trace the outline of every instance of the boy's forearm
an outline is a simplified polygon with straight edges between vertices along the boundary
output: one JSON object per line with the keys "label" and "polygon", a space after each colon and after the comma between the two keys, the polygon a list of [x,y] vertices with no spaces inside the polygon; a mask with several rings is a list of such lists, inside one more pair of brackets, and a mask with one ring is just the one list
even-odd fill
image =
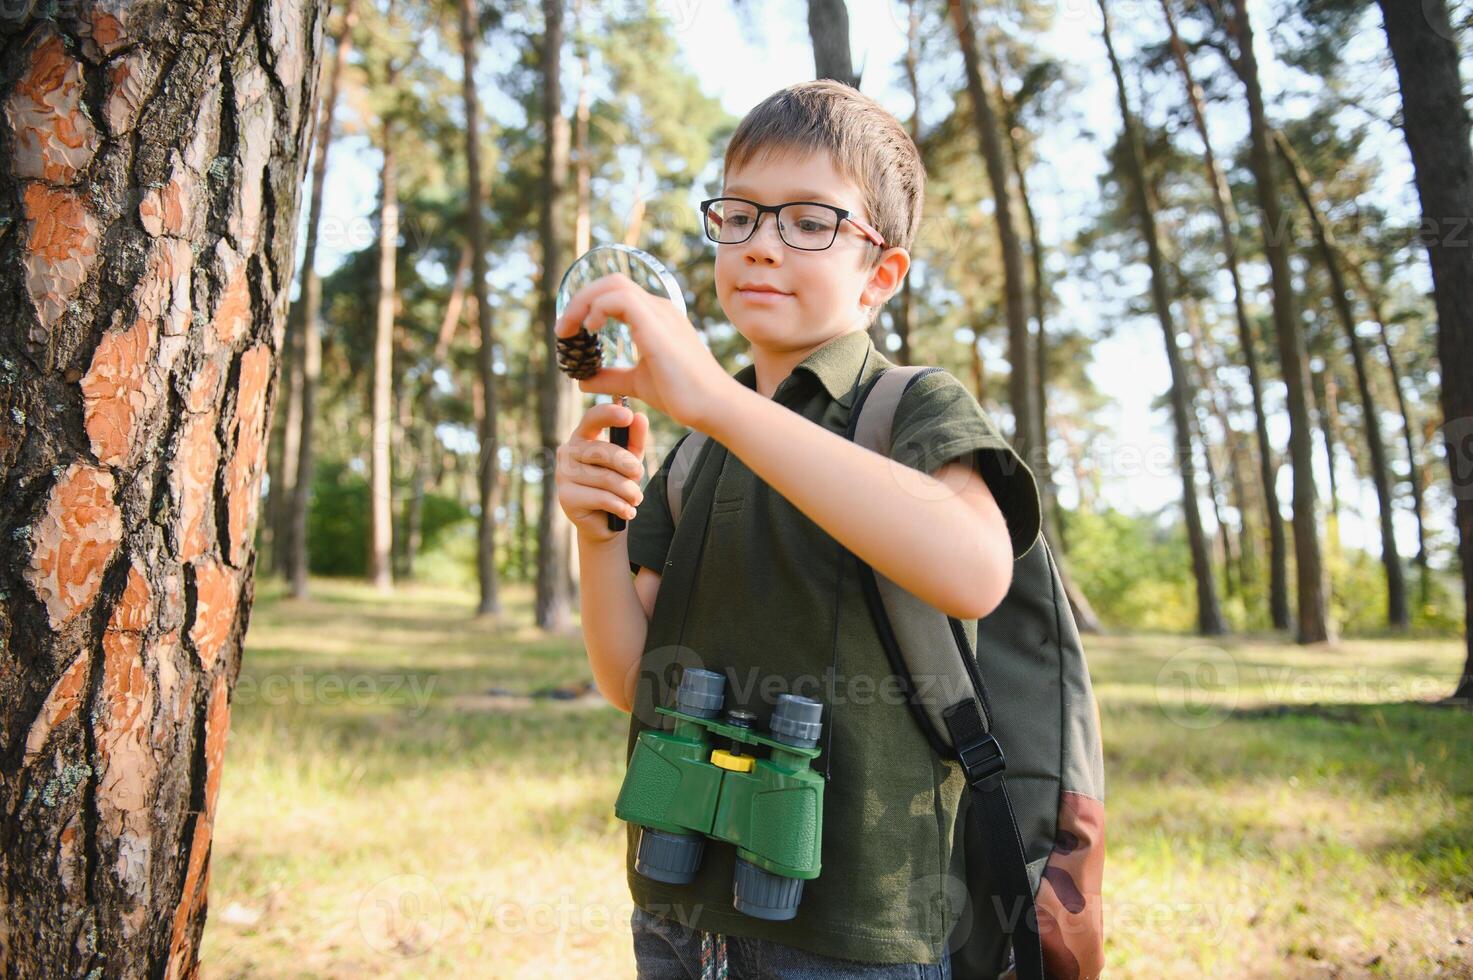
{"label": "boy's forearm", "polygon": [[1002,568],[996,548],[989,548],[975,512],[952,487],[936,478],[871,451],[734,381],[713,418],[709,432],[758,476],[855,555],[901,587],[952,616],[972,619],[985,614],[976,607],[978,595],[1006,592],[1005,580],[991,581],[1011,574],[1011,549]]}
{"label": "boy's forearm", "polygon": [[592,542],[579,533],[577,537],[580,563],[580,606],[584,639],[596,686],[605,699],[623,711],[630,712],[633,692],[629,682],[642,655],[647,633],[648,620],[633,583],[630,571],[626,533],[604,543]]}

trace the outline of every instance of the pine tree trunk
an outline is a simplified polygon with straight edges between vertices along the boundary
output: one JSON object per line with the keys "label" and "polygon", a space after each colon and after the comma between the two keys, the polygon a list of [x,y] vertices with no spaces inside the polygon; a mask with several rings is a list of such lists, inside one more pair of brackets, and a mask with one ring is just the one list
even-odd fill
{"label": "pine tree trunk", "polygon": [[1352,255],[1344,254],[1345,258],[1377,325],[1379,338],[1386,358],[1403,427],[1404,444],[1408,461],[1408,476],[1418,532],[1418,550],[1412,562],[1422,571],[1425,586],[1428,565],[1423,488],[1413,425],[1399,363],[1390,340],[1382,307],[1380,289],[1371,287],[1360,265]]}
{"label": "pine tree trunk", "polygon": [[1188,408],[1190,387],[1177,343],[1177,332],[1171,307],[1171,294],[1150,192],[1144,172],[1143,153],[1128,98],[1125,79],[1113,45],[1111,19],[1106,0],[1098,0],[1103,19],[1103,35],[1116,84],[1123,131],[1122,136],[1127,148],[1126,162],[1135,212],[1147,249],[1153,304],[1162,328],[1171,379],[1171,402],[1178,466],[1182,484],[1182,502],[1196,586],[1199,634],[1219,635],[1227,631],[1218,601],[1211,559],[1199,510]]}
{"label": "pine tree trunk", "polygon": [[1393,0],[1378,0],[1401,87],[1404,129],[1423,211],[1423,239],[1429,252],[1439,324],[1438,347],[1442,386],[1443,432],[1453,494],[1464,587],[1466,662],[1454,696],[1473,704],[1473,374],[1466,366],[1473,363],[1473,251],[1469,239],[1473,210],[1473,151],[1470,147],[1470,121],[1463,97],[1458,53],[1444,0],[1427,0],[1415,5]]}
{"label": "pine tree trunk", "polygon": [[1312,392],[1316,403],[1316,412],[1325,446],[1328,476],[1328,503],[1330,516],[1338,531],[1340,516],[1340,497],[1337,472],[1338,442],[1338,405],[1336,384],[1332,374],[1326,369],[1311,375]]}
{"label": "pine tree trunk", "polygon": [[563,0],[542,0],[545,24],[542,59],[543,183],[539,234],[542,258],[538,281],[539,297],[537,316],[543,335],[539,397],[539,433],[541,444],[538,461],[541,469],[536,591],[533,616],[538,627],[552,633],[568,633],[572,628],[568,567],[572,526],[556,502],[554,463],[557,449],[571,427],[565,424],[571,406],[576,407],[577,388],[557,367],[555,330],[556,290],[564,268],[562,238],[565,233],[564,203],[569,167],[569,125],[561,113],[560,55],[563,38]]}
{"label": "pine tree trunk", "polygon": [[368,562],[368,578],[381,593],[391,591],[393,583],[391,563],[392,541],[392,483],[390,446],[392,434],[392,367],[399,212],[397,186],[397,151],[392,118],[386,118],[381,122],[382,159],[379,234],[378,280],[371,384],[370,477],[370,536]]}
{"label": "pine tree trunk", "polygon": [[1293,472],[1293,504],[1298,608],[1296,639],[1300,644],[1333,641],[1335,631],[1329,616],[1327,575],[1320,550],[1315,480],[1312,468],[1312,436],[1308,402],[1309,372],[1304,338],[1295,312],[1293,286],[1286,243],[1290,232],[1279,200],[1251,26],[1244,0],[1231,0],[1231,26],[1238,51],[1232,64],[1244,83],[1250,126],[1250,164],[1254,175],[1265,251],[1270,267],[1274,322],[1290,420],[1290,455]]}
{"label": "pine tree trunk", "polygon": [[12,14],[3,39],[1,195],[0,314],[0,710],[0,976],[193,978],[207,909],[211,847],[231,706],[254,589],[256,521],[296,237],[299,198],[315,106],[324,8],[314,0],[266,0],[246,7],[195,1],[168,6],[87,1]]}
{"label": "pine tree trunk", "polygon": [[1379,412],[1371,389],[1365,353],[1356,330],[1357,319],[1352,307],[1351,297],[1341,269],[1340,250],[1314,199],[1310,185],[1310,175],[1282,132],[1275,132],[1275,140],[1299,196],[1310,219],[1318,248],[1330,281],[1332,303],[1345,333],[1360,398],[1372,479],[1377,496],[1382,547],[1381,557],[1387,581],[1388,623],[1394,629],[1406,629],[1409,624],[1405,579],[1394,535],[1393,506],[1389,476],[1389,466],[1384,440],[1381,433]]}
{"label": "pine tree trunk", "polygon": [[807,21],[815,62],[815,79],[833,79],[855,88],[859,88],[860,78],[853,70],[851,56],[849,18],[845,0],[807,0]]}
{"label": "pine tree trunk", "polygon": [[480,114],[476,77],[479,37],[475,0],[460,0],[460,25],[463,72],[463,99],[466,121],[467,193],[467,234],[471,255],[471,282],[479,339],[477,369],[483,391],[483,410],[478,416],[478,530],[477,563],[479,590],[478,615],[499,616],[501,612],[496,564],[496,512],[499,505],[497,487],[499,443],[497,382],[494,367],[494,330],[486,286],[487,266],[485,251],[479,136]]}
{"label": "pine tree trunk", "polygon": [[949,0],[949,8],[964,59],[967,85],[973,111],[973,118],[995,203],[994,218],[1004,265],[1004,285],[1010,369],[1009,396],[1014,417],[1013,447],[1025,460],[1030,459],[1037,441],[1032,422],[1038,416],[1033,404],[1034,392],[1025,294],[1026,280],[1021,243],[1014,224],[1006,154],[999,132],[999,123],[987,82],[983,77],[970,0]]}
{"label": "pine tree trunk", "polygon": [[[920,135],[920,105],[921,97],[918,78],[920,50],[920,8],[917,0],[907,0],[907,38],[904,67],[908,92],[912,100],[912,108],[907,125],[909,134],[921,155],[923,168],[925,165],[925,154]],[[898,339],[897,364],[908,365],[912,364],[911,337],[914,308],[912,276],[908,274],[902,282],[899,303],[894,320],[894,328]]]}
{"label": "pine tree trunk", "polygon": [[300,600],[309,597],[308,565],[309,549],[307,517],[314,469],[316,394],[321,368],[321,337],[320,332],[321,282],[315,267],[328,155],[332,142],[341,77],[353,42],[352,33],[357,21],[357,0],[345,0],[342,23],[337,35],[317,127],[312,186],[302,264],[300,298],[291,311],[301,317],[294,328],[289,317],[288,344],[299,356],[300,386],[296,391],[300,409],[296,416],[297,438],[284,440],[287,446],[295,445],[296,459],[284,532],[286,559],[283,572],[289,577],[292,595]]}
{"label": "pine tree trunk", "polygon": [[1288,630],[1290,622],[1287,579],[1287,542],[1276,487],[1277,467],[1268,432],[1257,349],[1240,274],[1237,241],[1238,216],[1226,179],[1217,161],[1203,107],[1203,93],[1191,71],[1186,49],[1178,33],[1169,0],[1161,0],[1164,18],[1169,30],[1172,54],[1182,76],[1195,127],[1204,146],[1203,161],[1221,231],[1225,266],[1233,288],[1234,306],[1254,410],[1262,492],[1265,502],[1265,524],[1269,534],[1270,574],[1269,592],[1271,621],[1276,629]]}

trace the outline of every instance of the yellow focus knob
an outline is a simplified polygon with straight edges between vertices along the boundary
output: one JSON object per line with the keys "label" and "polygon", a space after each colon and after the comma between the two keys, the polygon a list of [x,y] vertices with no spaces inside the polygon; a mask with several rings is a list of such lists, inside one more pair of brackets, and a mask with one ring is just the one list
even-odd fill
{"label": "yellow focus knob", "polygon": [[737,754],[719,749],[711,751],[710,762],[714,765],[730,771],[741,772],[750,772],[754,769],[756,758],[752,756]]}

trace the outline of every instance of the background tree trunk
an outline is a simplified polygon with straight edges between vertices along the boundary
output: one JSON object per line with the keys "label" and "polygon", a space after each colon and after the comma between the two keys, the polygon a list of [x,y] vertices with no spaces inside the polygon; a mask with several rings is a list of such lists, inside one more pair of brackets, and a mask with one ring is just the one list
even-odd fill
{"label": "background tree trunk", "polygon": [[1254,409],[1262,491],[1264,496],[1270,555],[1269,607],[1271,620],[1275,629],[1288,630],[1290,623],[1287,580],[1287,544],[1277,493],[1275,456],[1269,438],[1256,343],[1241,279],[1238,252],[1238,215],[1224,173],[1218,164],[1203,105],[1204,96],[1191,70],[1186,48],[1177,31],[1170,0],[1160,0],[1165,22],[1168,27],[1173,58],[1182,77],[1195,128],[1203,144],[1203,164],[1213,196],[1214,207],[1222,235],[1224,263],[1232,284],[1235,315]]}
{"label": "background tree trunk", "polygon": [[1473,372],[1466,367],[1473,362],[1473,250],[1469,240],[1473,208],[1473,151],[1470,147],[1470,121],[1463,99],[1458,53],[1444,0],[1427,0],[1415,5],[1393,0],[1380,0],[1386,33],[1401,85],[1404,128],[1424,217],[1423,238],[1429,253],[1439,325],[1438,346],[1442,385],[1443,433],[1453,492],[1464,588],[1466,663],[1454,697],[1473,703],[1473,606]]}
{"label": "background tree trunk", "polygon": [[1406,629],[1409,624],[1405,579],[1394,535],[1393,503],[1388,475],[1389,467],[1377,408],[1370,384],[1365,354],[1356,330],[1356,319],[1349,290],[1343,275],[1338,245],[1320,213],[1310,186],[1311,177],[1283,133],[1275,131],[1274,137],[1296,190],[1309,217],[1330,283],[1331,300],[1346,336],[1362,409],[1372,480],[1377,495],[1382,548],[1381,556],[1387,582],[1388,624],[1395,629]]}
{"label": "background tree trunk", "polygon": [[500,616],[496,560],[496,512],[498,505],[498,458],[499,448],[497,383],[494,368],[494,331],[486,284],[487,270],[483,216],[479,132],[481,114],[475,79],[478,59],[479,27],[475,0],[460,0],[460,30],[463,72],[463,99],[466,119],[467,201],[466,216],[471,265],[471,286],[479,339],[477,366],[483,392],[482,411],[478,413],[478,527],[477,564],[479,591],[478,615]]}
{"label": "background tree trunk", "polygon": [[1014,417],[1013,448],[1027,461],[1038,441],[1032,427],[1037,415],[1033,403],[1034,391],[1025,299],[1026,281],[1021,243],[1014,224],[1008,177],[1009,167],[988,85],[982,74],[982,67],[969,0],[949,0],[951,15],[964,59],[967,86],[972,105],[974,123],[995,203],[994,217],[1004,266],[1004,284],[1010,368],[1009,396]]}
{"label": "background tree trunk", "polygon": [[543,0],[545,27],[543,38],[542,75],[543,168],[539,235],[541,247],[537,319],[543,334],[542,372],[539,389],[539,423],[541,446],[538,462],[541,469],[535,619],[540,629],[563,634],[572,628],[568,566],[572,526],[557,504],[554,467],[557,446],[565,439],[570,425],[565,425],[569,406],[576,407],[577,387],[557,367],[554,329],[557,285],[565,269],[561,241],[564,231],[564,200],[569,168],[569,125],[561,113],[560,55],[563,39],[563,0]]}
{"label": "background tree trunk", "polygon": [[1244,84],[1250,124],[1250,158],[1261,214],[1261,228],[1271,276],[1274,321],[1290,419],[1290,453],[1293,471],[1293,501],[1297,586],[1297,641],[1303,644],[1333,640],[1334,629],[1329,619],[1327,574],[1321,555],[1317,523],[1315,482],[1312,467],[1312,437],[1308,402],[1309,370],[1304,339],[1295,313],[1293,287],[1286,244],[1290,229],[1280,206],[1252,32],[1245,0],[1232,0],[1230,28],[1238,49],[1232,63]]}
{"label": "background tree trunk", "polygon": [[[300,315],[294,349],[299,354],[300,386],[295,390],[301,409],[296,421],[300,431],[295,441],[297,460],[290,489],[290,502],[285,529],[285,573],[289,576],[292,595],[300,600],[308,597],[309,548],[307,518],[314,467],[314,437],[317,389],[321,368],[321,339],[319,322],[321,309],[321,280],[316,271],[315,264],[328,156],[334,133],[335,116],[343,70],[353,43],[352,33],[357,21],[357,0],[346,0],[342,24],[337,36],[316,136],[316,147],[299,298],[291,313]],[[293,327],[289,318],[288,345],[293,346]]]}
{"label": "background tree trunk", "polygon": [[851,57],[849,19],[845,0],[808,0],[807,7],[809,32],[815,59],[815,78],[836,80],[855,88],[859,88],[860,76],[853,70]]}
{"label": "background tree trunk", "polygon": [[254,528],[295,250],[299,197],[315,109],[324,7],[316,0],[266,0],[249,6],[195,1],[168,6],[81,2],[13,18],[3,41],[7,81],[0,85],[9,153],[0,156],[0,224],[10,229],[0,260],[0,360],[0,670],[0,974],[11,976],[193,977],[206,911],[211,845],[230,711],[254,587]]}
{"label": "background tree trunk", "polygon": [[1218,635],[1226,631],[1216,591],[1214,574],[1199,510],[1188,408],[1190,386],[1177,342],[1177,332],[1171,306],[1171,294],[1149,187],[1146,179],[1140,138],[1129,103],[1125,79],[1112,41],[1111,20],[1106,0],[1099,0],[1105,44],[1118,91],[1118,103],[1122,118],[1122,138],[1127,148],[1126,165],[1132,185],[1136,215],[1147,250],[1153,304],[1162,328],[1172,385],[1170,395],[1179,471],[1182,483],[1182,502],[1196,586],[1199,634]]}
{"label": "background tree trunk", "polygon": [[370,391],[371,411],[370,500],[371,508],[368,577],[380,592],[392,590],[392,473],[391,469],[393,332],[395,313],[395,282],[399,217],[395,136],[392,117],[381,122],[382,160],[379,228],[378,289]]}

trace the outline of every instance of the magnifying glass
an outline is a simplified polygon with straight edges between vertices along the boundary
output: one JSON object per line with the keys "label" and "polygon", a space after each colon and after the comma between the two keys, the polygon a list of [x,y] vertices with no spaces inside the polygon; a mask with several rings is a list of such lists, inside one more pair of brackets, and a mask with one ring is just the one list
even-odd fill
{"label": "magnifying glass", "polygon": [[[682,291],[673,274],[656,258],[643,250],[619,243],[597,245],[576,259],[563,275],[556,296],[556,317],[562,316],[572,296],[591,282],[610,274],[621,273],[652,294],[668,299],[684,314],[686,309]],[[567,375],[578,380],[591,377],[604,367],[631,367],[636,364],[638,355],[627,325],[610,316],[599,330],[591,332],[584,328],[570,337],[556,339],[558,366]],[[627,449],[629,437],[629,426],[610,426],[610,442]],[[624,530],[626,520],[610,512],[607,523],[611,531]],[[618,395],[619,404],[628,407],[628,396]],[[595,395],[596,404],[604,396]],[[608,396],[610,404],[615,396]]]}

